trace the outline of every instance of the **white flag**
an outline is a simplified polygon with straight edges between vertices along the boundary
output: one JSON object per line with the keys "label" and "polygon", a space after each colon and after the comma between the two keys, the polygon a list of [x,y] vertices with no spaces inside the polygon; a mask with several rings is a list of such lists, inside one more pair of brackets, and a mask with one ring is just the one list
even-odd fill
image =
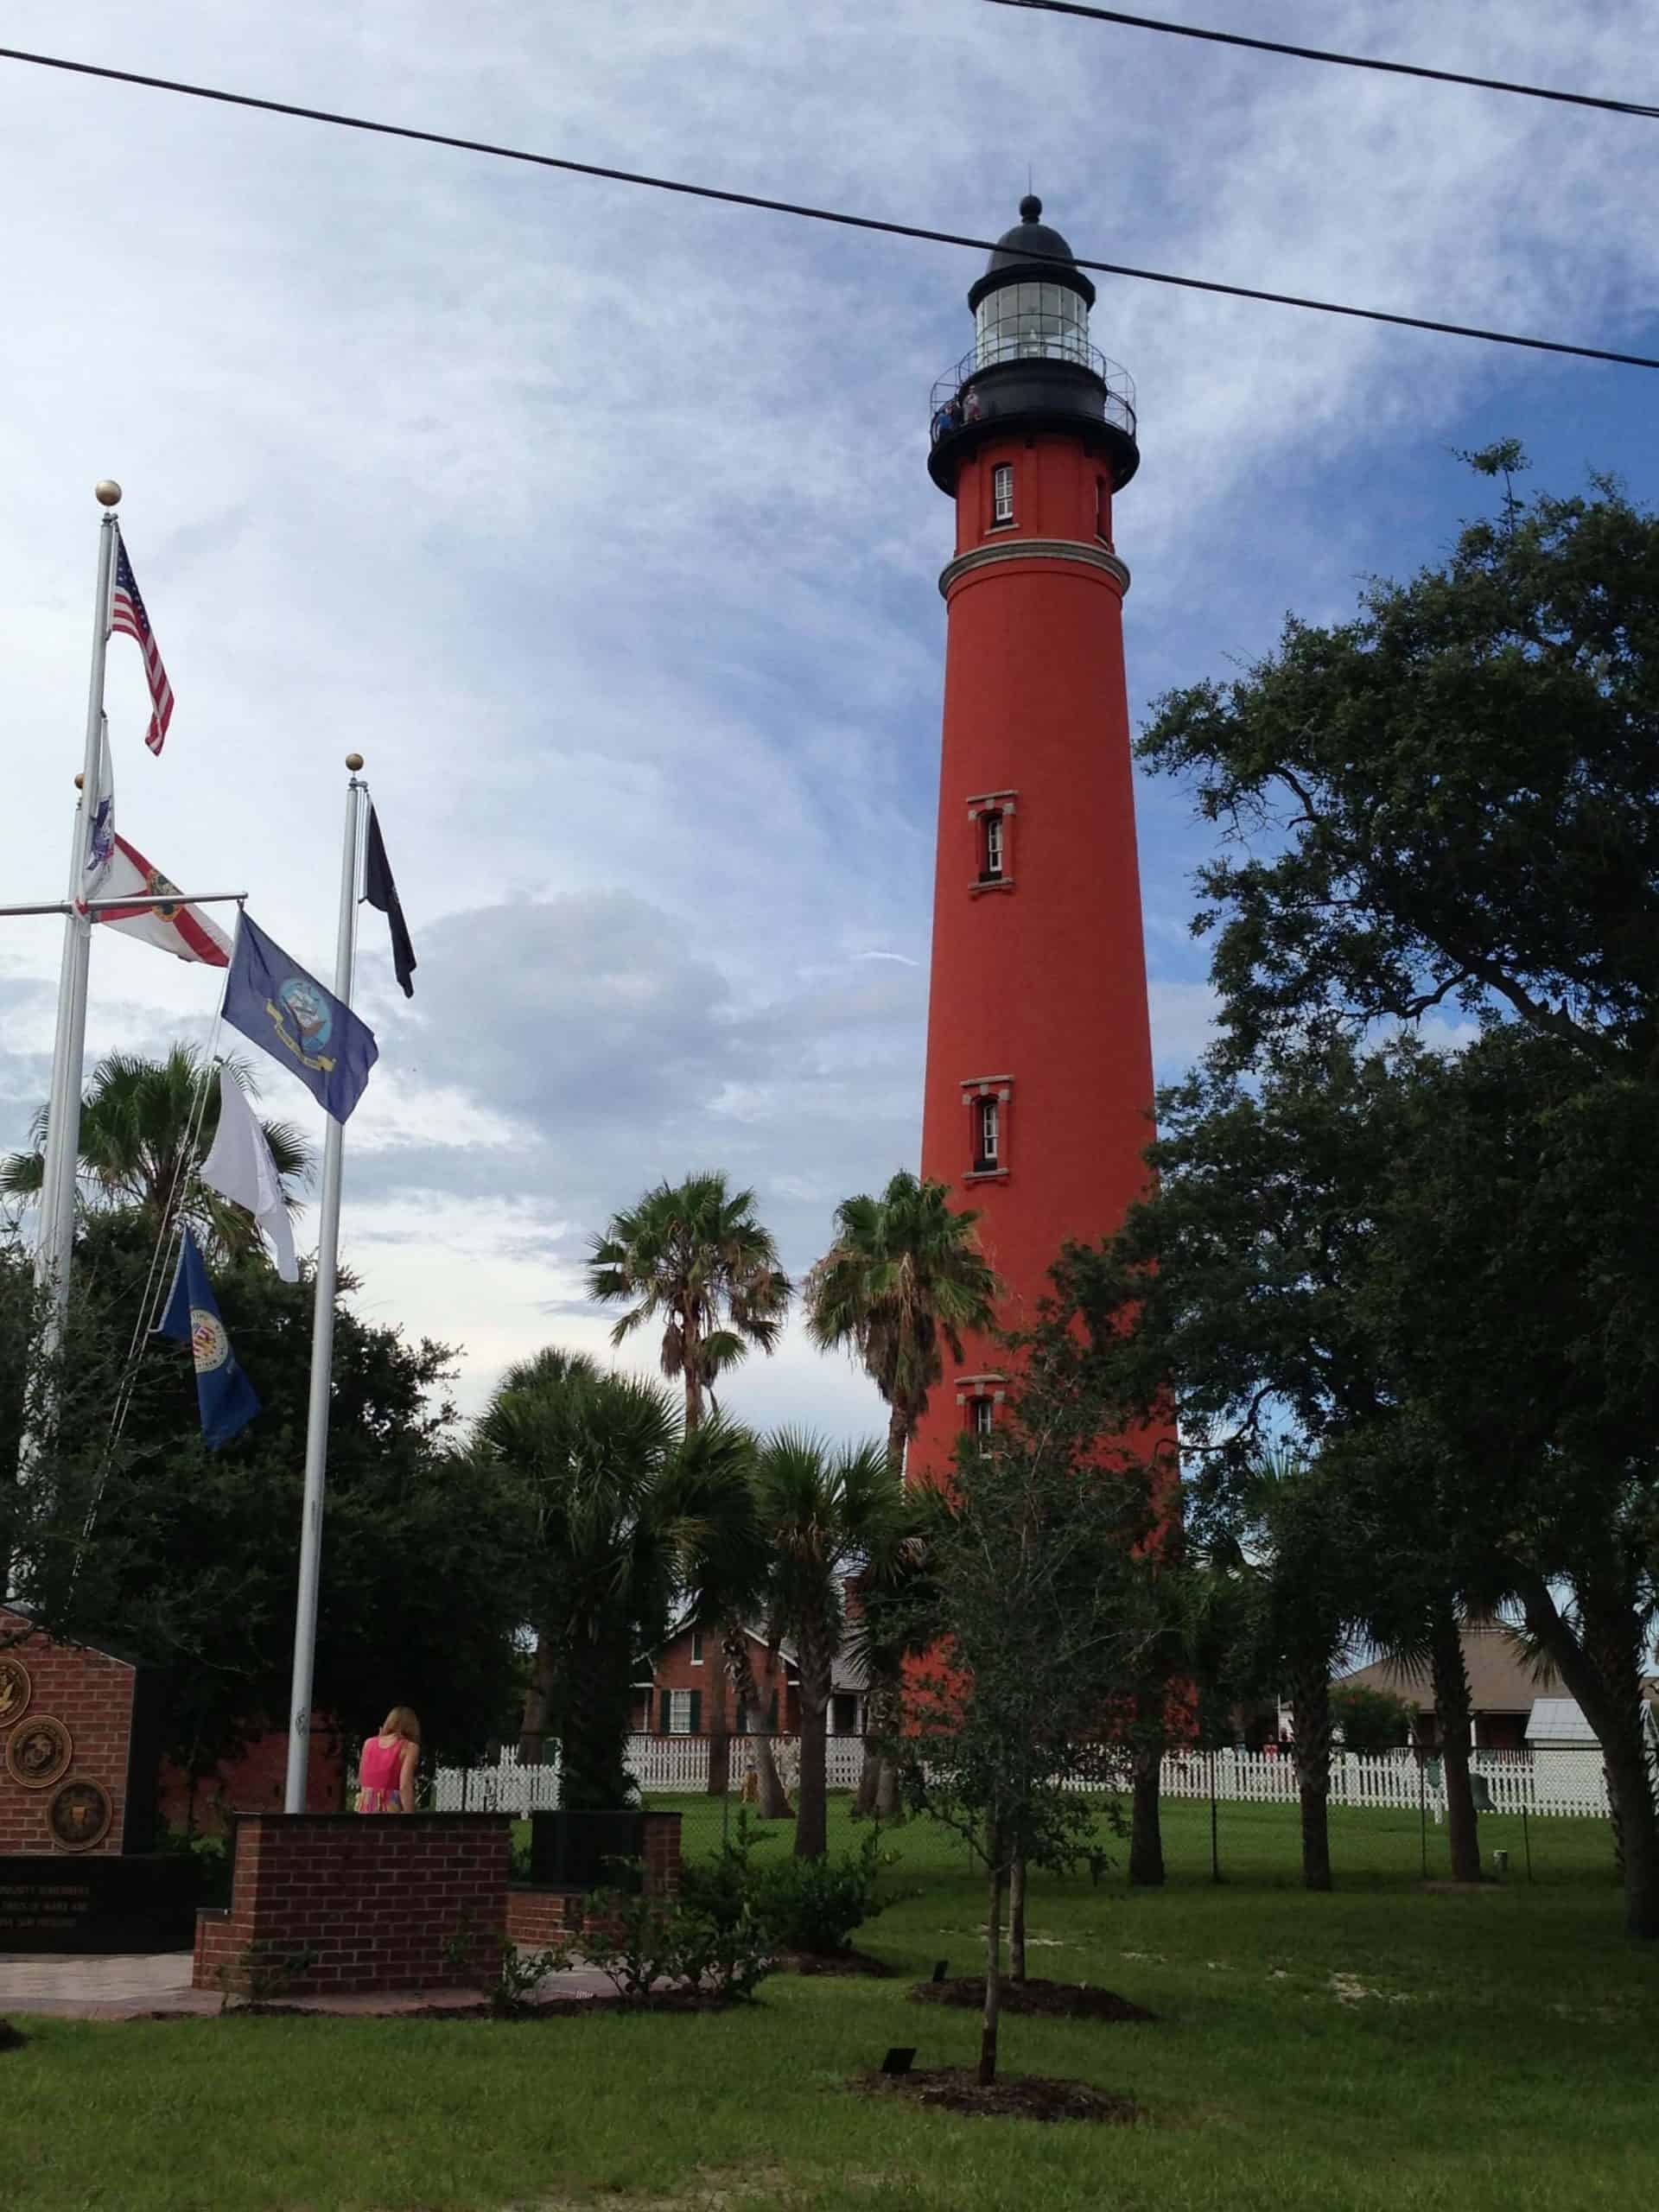
{"label": "white flag", "polygon": [[81,856],[79,897],[84,899],[98,895],[105,880],[116,847],[112,772],[108,739],[107,720],[101,731],[97,790],[86,797],[86,836]]}
{"label": "white flag", "polygon": [[272,1243],[278,1274],[287,1282],[297,1281],[298,1274],[291,1224],[284,1205],[280,1180],[267,1141],[238,1083],[222,1066],[219,1071],[219,1115],[213,1143],[200,1171],[202,1180],[222,1195],[248,1210]]}

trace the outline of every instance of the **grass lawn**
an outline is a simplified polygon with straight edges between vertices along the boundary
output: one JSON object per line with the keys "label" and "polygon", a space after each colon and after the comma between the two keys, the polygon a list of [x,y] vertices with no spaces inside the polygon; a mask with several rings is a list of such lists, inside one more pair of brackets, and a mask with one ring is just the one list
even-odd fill
{"label": "grass lawn", "polygon": [[[1650,2057],[1659,2025],[1659,1958],[1624,1941],[1605,1824],[1535,1823],[1531,1838],[1541,1878],[1469,1896],[1421,1889],[1415,1816],[1353,1813],[1332,1818],[1339,1891],[1312,1897],[1294,1888],[1294,1808],[1223,1807],[1224,1886],[1210,1883],[1208,1807],[1166,1808],[1173,1880],[1161,1892],[1033,1878],[1032,1971],[1110,1986],[1160,2015],[1143,2027],[1005,2021],[1006,2069],[1076,2076],[1134,2095],[1148,2116],[1133,2129],[969,2120],[842,2094],[842,2083],[895,2042],[919,2045],[918,2065],[968,2063],[976,2044],[974,2017],[906,2004],[906,1981],[776,1979],[753,2007],[715,2017],[567,2019],[525,2024],[241,2020],[100,2025],[24,2020],[29,2046],[0,2056],[0,2202],[10,2212],[111,2207],[111,2212],[558,2208],[922,2208],[957,2212],[1213,2212],[1624,2208],[1650,2199],[1659,2177]],[[957,1844],[925,1825],[892,1838],[918,1892],[863,1929],[860,1943],[917,1979],[944,1955],[955,1974],[974,1972],[982,1896]],[[1492,1821],[1483,1844],[1511,1843]]]}

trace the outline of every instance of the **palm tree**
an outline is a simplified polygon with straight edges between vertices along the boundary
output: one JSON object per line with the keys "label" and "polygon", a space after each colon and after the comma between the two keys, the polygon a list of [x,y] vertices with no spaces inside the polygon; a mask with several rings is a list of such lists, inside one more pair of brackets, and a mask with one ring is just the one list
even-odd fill
{"label": "palm tree", "polygon": [[[199,1089],[210,1071],[199,1048],[175,1044],[162,1059],[115,1053],[98,1064],[83,1103],[79,1128],[79,1173],[89,1205],[137,1210],[158,1238],[182,1216],[213,1249],[230,1257],[260,1249],[259,1233],[250,1214],[202,1185],[195,1172],[211,1146],[218,1124],[219,1093],[215,1084],[202,1101]],[[298,1192],[311,1171],[312,1152],[290,1123],[261,1122],[290,1211],[300,1205]],[[0,1160],[0,1196],[24,1198],[39,1193],[43,1179],[48,1109],[42,1106],[31,1124],[32,1148]],[[226,1059],[224,1067],[250,1096],[257,1096],[250,1071],[239,1060]]]}
{"label": "palm tree", "polygon": [[[756,1346],[770,1355],[781,1332],[791,1291],[772,1237],[755,1217],[753,1191],[731,1192],[721,1171],[690,1175],[678,1187],[663,1182],[626,1211],[616,1214],[591,1247],[588,1288],[594,1300],[628,1304],[611,1332],[615,1345],[650,1319],[662,1322],[661,1365],[664,1374],[683,1383],[686,1431],[694,1433],[703,1418],[705,1398],[718,1411],[714,1383]],[[723,1683],[709,1702],[709,1793],[723,1796],[729,1780],[728,1718]],[[721,1625],[722,1650],[740,1703],[753,1703],[753,1685],[742,1623],[733,1617]]]}
{"label": "palm tree", "polygon": [[846,1348],[863,1365],[890,1408],[888,1455],[894,1471],[901,1471],[906,1450],[943,1371],[943,1347],[960,1363],[963,1334],[987,1334],[994,1328],[1000,1284],[977,1245],[975,1211],[955,1211],[948,1205],[948,1186],[903,1172],[895,1173],[879,1198],[861,1194],[848,1199],[836,1210],[835,1243],[809,1274],[804,1293],[810,1335],[823,1349]]}
{"label": "palm tree", "polygon": [[647,1382],[604,1373],[584,1355],[549,1348],[507,1371],[478,1425],[477,1446],[505,1462],[523,1483],[531,1543],[528,1600],[538,1641],[520,1740],[523,1756],[538,1758],[549,1733],[561,1743],[564,1804],[575,1809],[613,1809],[626,1801],[626,1761],[632,1682],[639,1654],[662,1642],[671,1618],[712,1560],[755,1553],[754,1500],[749,1477],[753,1446],[747,1433],[716,1417],[690,1435],[670,1395]]}
{"label": "palm tree", "polygon": [[857,1571],[883,1577],[894,1575],[915,1532],[917,1512],[886,1452],[875,1445],[834,1452],[810,1435],[785,1428],[762,1443],[754,1473],[760,1520],[772,1554],[766,1629],[774,1648],[787,1637],[795,1646],[801,1710],[799,1794],[795,1849],[798,1858],[821,1858],[827,1847],[827,1717],[836,1658],[846,1633],[846,1581]]}
{"label": "palm tree", "polygon": [[[1000,1285],[977,1244],[975,1211],[951,1210],[947,1186],[902,1171],[893,1175],[879,1198],[862,1194],[845,1200],[836,1211],[835,1243],[809,1274],[804,1291],[809,1333],[822,1349],[845,1348],[863,1365],[890,1408],[887,1457],[895,1474],[902,1473],[907,1446],[943,1371],[943,1347],[960,1363],[963,1334],[986,1335],[994,1328]],[[874,1738],[889,1742],[896,1732],[901,1662],[897,1651],[872,1638],[866,1651]],[[890,1753],[868,1751],[855,1804],[855,1815],[898,1816],[896,1769]]]}

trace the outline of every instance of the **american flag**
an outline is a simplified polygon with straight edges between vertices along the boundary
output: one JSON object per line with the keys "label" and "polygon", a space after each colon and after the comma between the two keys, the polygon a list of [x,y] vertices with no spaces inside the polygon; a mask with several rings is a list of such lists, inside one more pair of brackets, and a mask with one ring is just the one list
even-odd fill
{"label": "american flag", "polygon": [[139,644],[143,655],[153,711],[145,742],[153,753],[160,754],[173,715],[174,696],[124,543],[118,540],[116,579],[112,600],[111,632],[128,635]]}

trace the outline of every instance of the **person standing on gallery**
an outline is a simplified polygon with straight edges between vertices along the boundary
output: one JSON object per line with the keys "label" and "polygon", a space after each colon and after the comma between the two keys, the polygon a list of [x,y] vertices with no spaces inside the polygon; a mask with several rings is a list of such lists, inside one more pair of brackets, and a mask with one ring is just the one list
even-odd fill
{"label": "person standing on gallery", "polygon": [[420,1751],[420,1726],[413,1709],[399,1704],[390,1710],[378,1736],[365,1744],[360,1759],[357,1808],[359,1814],[405,1813],[414,1810],[416,1771]]}

